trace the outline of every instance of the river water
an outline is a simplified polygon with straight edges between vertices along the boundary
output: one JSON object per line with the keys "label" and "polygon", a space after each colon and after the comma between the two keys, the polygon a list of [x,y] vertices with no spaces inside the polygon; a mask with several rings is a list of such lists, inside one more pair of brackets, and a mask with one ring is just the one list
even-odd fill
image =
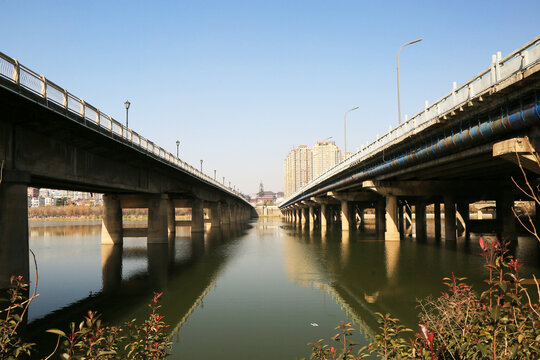
{"label": "river water", "polygon": [[[293,359],[309,355],[308,342],[333,336],[335,326],[342,320],[352,322],[357,331],[356,340],[365,344],[377,331],[376,312],[390,313],[399,318],[409,327],[416,328],[417,299],[438,295],[444,288],[440,279],[454,272],[460,276],[466,276],[477,289],[482,288],[485,275],[477,237],[447,243],[429,239],[421,244],[411,239],[398,242],[386,242],[378,240],[373,230],[344,232],[330,229],[326,232],[302,230],[278,220],[260,219],[245,225],[236,225],[215,230],[208,228],[204,234],[191,236],[189,227],[178,227],[175,239],[164,245],[146,245],[146,237],[124,238],[124,246],[100,245],[101,223],[43,223],[30,225],[30,247],[36,255],[38,266],[38,297],[30,307],[27,335],[42,345],[44,354],[55,337],[43,331],[49,328],[67,328],[70,321],[79,321],[88,309],[100,311],[105,322],[117,324],[135,318],[144,319],[153,290],[163,292],[160,311],[168,324],[173,342],[172,359]],[[525,277],[540,276],[540,247],[537,240],[520,236],[512,251],[525,264],[523,271]],[[33,285],[37,276],[32,268],[31,275]]]}

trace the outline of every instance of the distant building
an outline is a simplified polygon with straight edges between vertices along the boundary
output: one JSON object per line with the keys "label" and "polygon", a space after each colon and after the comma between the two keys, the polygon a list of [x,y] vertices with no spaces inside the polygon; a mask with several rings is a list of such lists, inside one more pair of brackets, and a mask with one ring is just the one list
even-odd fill
{"label": "distant building", "polygon": [[339,163],[342,159],[342,155],[340,149],[336,146],[334,141],[322,140],[324,141],[318,141],[316,145],[314,145],[312,150],[313,168],[313,179],[317,178],[318,176],[332,168]]}
{"label": "distant building", "polygon": [[334,141],[323,140],[316,143],[311,150],[307,145],[301,145],[297,148],[291,150],[284,161],[284,194],[286,198],[298,190],[312,180],[333,167],[342,160],[342,155],[340,150],[336,145]]}
{"label": "distant building", "polygon": [[306,145],[300,145],[299,147],[291,150],[284,161],[284,174],[285,196],[289,196],[297,190],[309,182],[312,178],[312,150]]}

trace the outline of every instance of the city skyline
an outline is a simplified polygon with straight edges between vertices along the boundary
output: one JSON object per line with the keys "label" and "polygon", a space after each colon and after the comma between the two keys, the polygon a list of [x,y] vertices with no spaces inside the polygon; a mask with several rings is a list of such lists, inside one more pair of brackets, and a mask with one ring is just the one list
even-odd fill
{"label": "city skyline", "polygon": [[[387,12],[388,6],[360,2],[272,4],[212,3],[183,2],[179,4],[160,4],[117,2],[113,4],[20,1],[3,4],[2,26],[7,36],[0,50],[123,122],[125,117],[124,101],[130,100],[129,126],[174,154],[178,140],[180,157],[196,167],[203,158],[203,171],[212,177],[216,169],[218,180],[223,177],[243,193],[255,193],[260,179],[276,192],[283,189],[283,159],[295,144],[310,144],[331,136],[343,149],[343,114],[354,105],[361,107],[347,116],[347,148],[352,152],[397,124],[395,57],[400,45],[420,37],[424,38],[423,42],[406,49],[401,54],[402,117],[421,111],[426,99],[431,103],[450,90],[453,80],[459,84],[489,66],[491,55],[501,50],[503,56],[538,35],[534,14],[540,10],[540,4],[532,1],[522,2],[529,10],[518,17],[510,17],[506,27],[493,25],[500,13],[515,13],[515,4],[501,1],[487,8],[482,2],[454,2],[447,4],[393,2],[388,5],[395,11]],[[21,27],[13,13],[24,13],[28,24],[40,24],[43,18],[48,19],[45,28],[30,25]],[[93,27],[80,26],[80,22],[92,18]],[[461,12],[463,5],[469,8],[468,13]]]}

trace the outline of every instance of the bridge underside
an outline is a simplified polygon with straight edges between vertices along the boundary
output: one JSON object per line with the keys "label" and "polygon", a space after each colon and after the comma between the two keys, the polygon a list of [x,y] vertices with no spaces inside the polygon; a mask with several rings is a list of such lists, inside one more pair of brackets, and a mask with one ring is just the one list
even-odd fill
{"label": "bridge underside", "polygon": [[417,127],[414,131],[392,141],[359,160],[351,161],[349,165],[330,177],[318,180],[281,206],[287,220],[301,225],[325,227],[338,222],[344,231],[363,223],[364,209],[375,208],[376,228],[380,237],[389,240],[398,240],[411,231],[412,213],[414,208],[417,238],[425,238],[426,224],[426,205],[433,204],[436,236],[441,237],[441,215],[444,215],[444,238],[448,241],[456,240],[458,230],[472,224],[469,212],[469,203],[485,200],[496,201],[496,220],[491,222],[488,229],[509,240],[515,239],[515,221],[513,206],[515,200],[532,200],[517,187],[527,188],[526,180],[535,188],[540,170],[537,158],[540,141],[540,63],[517,74],[470,99],[468,103]]}
{"label": "bridge underside", "polygon": [[1,169],[0,186],[0,288],[7,286],[11,275],[22,275],[28,279],[28,227],[27,188],[31,186],[80,191],[104,193],[104,212],[102,235],[102,243],[121,244],[123,239],[122,208],[139,207],[148,209],[148,229],[146,234],[149,243],[166,243],[174,238],[175,228],[178,224],[175,218],[175,208],[191,208],[191,219],[188,223],[194,233],[204,231],[205,213],[214,228],[234,222],[247,221],[254,213],[253,208],[242,199],[187,171],[170,165],[161,158],[141,150],[121,136],[113,136],[105,129],[30,92],[21,92],[15,85],[0,77],[0,165]]}

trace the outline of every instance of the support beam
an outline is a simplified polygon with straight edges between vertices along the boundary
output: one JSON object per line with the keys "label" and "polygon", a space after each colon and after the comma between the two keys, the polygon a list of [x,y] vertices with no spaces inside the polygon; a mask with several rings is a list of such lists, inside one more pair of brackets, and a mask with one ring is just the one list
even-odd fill
{"label": "support beam", "polygon": [[441,211],[440,204],[438,201],[434,203],[434,234],[436,239],[440,241],[441,235]]}
{"label": "support beam", "polygon": [[376,201],[375,214],[376,229],[377,237],[380,239],[384,239],[385,229],[385,220],[386,204],[385,200],[382,198]]}
{"label": "support beam", "polygon": [[168,232],[168,236],[174,238],[176,234],[176,219],[174,202],[173,201],[169,199],[167,202],[167,220]]}
{"label": "support beam", "polygon": [[118,196],[113,194],[103,194],[103,213],[101,237],[101,244],[122,244],[123,239],[122,228],[122,210],[120,204],[120,200]]}
{"label": "support beam", "polygon": [[5,289],[9,287],[10,283],[10,277],[13,275],[22,275],[25,280],[29,282],[29,260],[28,227],[27,183],[4,181],[0,186],[0,289]]}
{"label": "support beam", "polygon": [[444,196],[444,203],[445,225],[445,241],[456,241],[457,238],[456,233],[456,212],[455,201],[452,196],[446,195],[448,196]]}
{"label": "support beam", "polygon": [[497,223],[499,228],[500,236],[506,241],[511,242],[515,242],[517,238],[516,236],[515,221],[514,215],[512,210],[514,204],[514,200],[512,192],[508,189],[504,189],[500,195],[497,199],[496,204],[496,209]]}
{"label": "support beam", "polygon": [[210,216],[211,226],[212,228],[216,228],[221,226],[221,207],[219,202],[212,202],[210,206]]}
{"label": "support beam", "polygon": [[404,228],[405,226],[405,232],[406,236],[412,237],[412,209],[410,204],[407,200],[405,203],[405,216],[404,214],[405,219],[405,223]]}
{"label": "support beam", "polygon": [[309,206],[309,229],[312,230],[314,229],[315,221],[314,210],[314,206]]}
{"label": "support beam", "polygon": [[386,195],[386,222],[385,237],[385,241],[399,241],[400,237],[398,229],[398,220],[397,201],[397,197],[392,195]]}
{"label": "support beam", "polygon": [[418,199],[415,204],[415,217],[416,237],[417,241],[426,241],[426,204],[424,199]]}
{"label": "support beam", "polygon": [[148,206],[148,232],[147,243],[155,243],[164,244],[168,243],[169,215],[169,200],[167,195],[163,194],[149,199]]}
{"label": "support beam", "polygon": [[225,225],[229,225],[230,223],[230,209],[229,204],[225,203],[221,203],[220,208],[221,206],[221,224]]}
{"label": "support beam", "polygon": [[328,218],[327,205],[323,203],[321,203],[320,206],[320,223],[321,229],[326,229],[328,222]]}
{"label": "support beam", "polygon": [[349,202],[346,200],[342,200],[341,203],[341,227],[342,231],[349,231],[351,226],[351,220],[350,215]]}
{"label": "support beam", "polygon": [[203,200],[199,199],[194,199],[193,202],[192,208],[191,231],[193,233],[204,232],[204,205]]}

